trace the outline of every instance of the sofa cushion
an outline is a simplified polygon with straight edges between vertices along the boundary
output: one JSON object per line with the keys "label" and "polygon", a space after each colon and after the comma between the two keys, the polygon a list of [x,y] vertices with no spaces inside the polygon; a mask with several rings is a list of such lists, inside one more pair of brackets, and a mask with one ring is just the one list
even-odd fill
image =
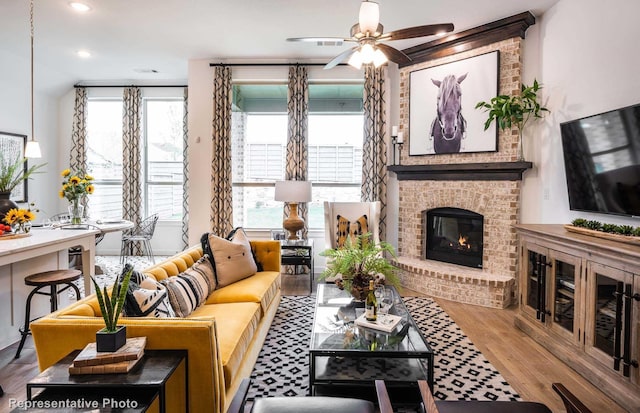
{"label": "sofa cushion", "polygon": [[244,231],[240,228],[232,233],[231,239],[228,240],[217,236],[213,234],[209,234],[208,239],[209,247],[211,251],[211,260],[217,282],[217,288],[221,288],[227,286],[250,276],[257,272],[257,267],[249,241]]}
{"label": "sofa cushion", "polygon": [[170,303],[166,288],[151,277],[148,277],[138,271],[134,270],[131,277],[129,284],[124,306],[124,310],[125,316],[134,317],[153,317],[158,318],[175,317],[175,313]]}
{"label": "sofa cushion", "polygon": [[168,277],[160,282],[166,287],[170,302],[177,317],[186,317],[198,307],[204,303],[210,293],[215,287],[215,282],[210,264],[206,256],[200,259],[191,267],[176,276]]}
{"label": "sofa cushion", "polygon": [[204,305],[199,308],[190,315],[189,319],[209,318],[214,317],[216,324],[217,336],[226,384],[228,386],[231,382],[233,375],[241,364],[257,329],[261,316],[260,306],[256,303],[250,303],[230,303],[210,305]]}
{"label": "sofa cushion", "polygon": [[259,303],[263,314],[269,306],[280,289],[280,273],[273,271],[263,271],[221,289],[214,291],[207,299],[206,304],[230,303],[239,302],[248,302]]}

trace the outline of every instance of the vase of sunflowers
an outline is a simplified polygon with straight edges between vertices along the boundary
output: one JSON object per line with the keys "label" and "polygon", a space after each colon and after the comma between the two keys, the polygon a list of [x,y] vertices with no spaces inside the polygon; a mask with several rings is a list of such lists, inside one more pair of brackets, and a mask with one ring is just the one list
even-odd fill
{"label": "vase of sunflowers", "polygon": [[6,214],[3,221],[10,226],[14,234],[29,234],[31,227],[31,223],[35,218],[35,213],[29,209],[15,208],[11,208]]}
{"label": "vase of sunflowers", "polygon": [[68,208],[70,219],[72,224],[80,224],[85,214],[85,207],[82,201],[86,196],[92,194],[94,191],[93,178],[91,175],[84,173],[72,173],[70,169],[64,169],[61,174],[63,178],[62,187],[59,193],[61,198],[65,198],[71,202]]}

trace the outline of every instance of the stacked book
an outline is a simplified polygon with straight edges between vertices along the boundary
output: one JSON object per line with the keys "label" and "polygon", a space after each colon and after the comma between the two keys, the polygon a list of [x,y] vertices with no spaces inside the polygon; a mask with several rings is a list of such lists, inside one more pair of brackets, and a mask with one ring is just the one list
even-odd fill
{"label": "stacked book", "polygon": [[73,375],[86,374],[110,374],[127,373],[137,365],[142,359],[146,342],[146,337],[127,338],[126,344],[114,352],[98,352],[96,349],[96,342],[89,343],[78,355],[69,367],[69,374]]}

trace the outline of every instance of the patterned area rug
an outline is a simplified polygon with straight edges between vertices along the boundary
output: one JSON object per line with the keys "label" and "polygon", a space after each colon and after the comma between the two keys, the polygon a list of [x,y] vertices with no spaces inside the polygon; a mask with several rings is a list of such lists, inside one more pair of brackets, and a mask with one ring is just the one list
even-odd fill
{"label": "patterned area rug", "polygon": [[[501,375],[487,360],[442,308],[429,298],[421,297],[408,297],[403,300],[435,353],[435,380],[434,395],[440,400],[503,400],[518,401],[520,397]],[[252,401],[255,397],[278,396],[306,396],[308,391],[308,349],[315,296],[284,296],[252,373],[252,383],[247,400]]]}

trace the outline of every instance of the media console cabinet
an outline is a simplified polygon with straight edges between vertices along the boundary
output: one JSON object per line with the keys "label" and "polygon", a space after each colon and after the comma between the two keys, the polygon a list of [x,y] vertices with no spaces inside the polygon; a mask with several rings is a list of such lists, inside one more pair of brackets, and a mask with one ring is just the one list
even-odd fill
{"label": "media console cabinet", "polygon": [[514,324],[629,411],[640,412],[640,370],[638,365],[640,346],[640,246],[569,232],[563,225],[521,224],[515,226],[518,234],[519,271],[518,276],[519,310]]}

